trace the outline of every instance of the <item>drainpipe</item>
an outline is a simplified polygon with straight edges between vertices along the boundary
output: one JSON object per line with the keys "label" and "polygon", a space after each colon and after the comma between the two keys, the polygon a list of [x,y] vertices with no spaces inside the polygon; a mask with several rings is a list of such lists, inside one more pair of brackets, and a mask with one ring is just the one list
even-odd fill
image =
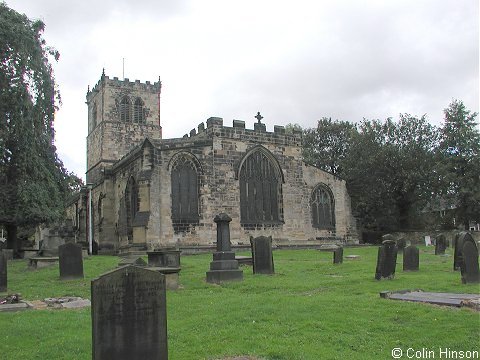
{"label": "drainpipe", "polygon": [[88,240],[89,250],[88,252],[91,256],[93,251],[92,246],[93,235],[92,216],[92,184],[87,184],[88,194]]}

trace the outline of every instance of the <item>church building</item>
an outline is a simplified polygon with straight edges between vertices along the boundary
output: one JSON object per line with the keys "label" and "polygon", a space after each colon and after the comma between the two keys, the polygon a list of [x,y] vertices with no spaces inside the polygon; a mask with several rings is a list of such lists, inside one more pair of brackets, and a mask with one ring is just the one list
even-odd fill
{"label": "church building", "polygon": [[[217,214],[224,212],[232,218],[230,225],[232,245],[247,245],[251,236],[272,236],[274,245],[299,246],[338,242],[357,242],[357,235],[345,181],[304,162],[301,150],[301,131],[286,132],[284,126],[274,126],[273,131],[268,131],[259,112],[253,129],[246,129],[244,121],[234,120],[229,127],[220,117],[211,117],[181,138],[163,139],[160,118],[161,82],[146,82],[112,79],[104,74],[94,88],[87,91],[88,121],[86,189],[72,201],[68,214],[77,229],[77,240],[94,243],[99,252],[116,254],[125,252],[151,250],[163,247],[198,247],[214,245],[216,240],[216,224],[212,221]],[[179,119],[164,119],[171,122]]]}

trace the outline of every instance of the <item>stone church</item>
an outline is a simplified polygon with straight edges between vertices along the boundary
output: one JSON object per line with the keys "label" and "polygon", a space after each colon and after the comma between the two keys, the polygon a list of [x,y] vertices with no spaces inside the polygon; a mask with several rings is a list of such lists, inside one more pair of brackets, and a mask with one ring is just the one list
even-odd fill
{"label": "stone church", "polygon": [[104,74],[94,88],[87,91],[88,121],[86,188],[71,201],[68,214],[77,232],[77,241],[93,242],[99,253],[116,253],[150,250],[168,246],[180,248],[213,246],[216,240],[216,226],[212,219],[219,213],[226,212],[232,219],[230,225],[232,245],[247,245],[251,236],[271,236],[276,246],[301,246],[337,242],[357,242],[357,235],[345,181],[333,175],[304,163],[301,152],[301,132],[286,132],[284,126],[274,126],[273,130],[268,132],[259,112],[253,129],[246,129],[244,121],[234,119],[231,127],[218,117],[211,117],[181,138],[163,139],[160,118],[160,106],[161,82],[146,82],[112,79]]}

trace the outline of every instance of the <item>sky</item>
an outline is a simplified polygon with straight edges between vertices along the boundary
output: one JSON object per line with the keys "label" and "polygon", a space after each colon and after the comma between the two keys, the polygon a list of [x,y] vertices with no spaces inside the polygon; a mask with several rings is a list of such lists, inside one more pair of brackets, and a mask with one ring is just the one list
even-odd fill
{"label": "sky", "polygon": [[6,0],[7,6],[34,19],[42,19],[46,25],[44,37],[48,45],[55,47],[61,54],[59,61],[53,64],[55,77],[62,97],[62,104],[55,118],[57,152],[67,168],[85,180],[86,162],[87,111],[85,100],[88,85],[92,88],[98,82],[104,68],[107,76],[154,82],[162,78],[161,119],[164,139],[181,137],[209,117],[223,117],[225,126],[232,126],[233,119],[244,120],[247,128],[253,129],[256,114],[260,110],[268,131],[273,131],[273,126],[295,123],[307,128],[316,126],[317,121],[323,117],[359,123],[363,119],[398,119],[399,114],[425,115],[433,125],[442,125],[443,111],[453,99],[462,100],[470,111],[479,112],[479,0],[298,0],[294,1],[272,0],[139,0],[135,1],[121,0]]}

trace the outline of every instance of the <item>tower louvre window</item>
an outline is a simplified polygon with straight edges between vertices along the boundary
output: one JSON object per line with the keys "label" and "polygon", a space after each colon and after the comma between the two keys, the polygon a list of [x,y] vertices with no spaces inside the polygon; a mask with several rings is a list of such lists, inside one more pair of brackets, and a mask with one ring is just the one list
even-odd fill
{"label": "tower louvre window", "polygon": [[130,122],[131,120],[131,113],[130,115],[131,109],[131,105],[130,100],[128,96],[123,96],[120,102],[120,106],[119,110],[120,116],[120,120],[126,122]]}
{"label": "tower louvre window", "polygon": [[134,105],[133,117],[133,121],[136,123],[143,123],[145,122],[144,109],[144,105],[143,101],[139,98],[136,98]]}

